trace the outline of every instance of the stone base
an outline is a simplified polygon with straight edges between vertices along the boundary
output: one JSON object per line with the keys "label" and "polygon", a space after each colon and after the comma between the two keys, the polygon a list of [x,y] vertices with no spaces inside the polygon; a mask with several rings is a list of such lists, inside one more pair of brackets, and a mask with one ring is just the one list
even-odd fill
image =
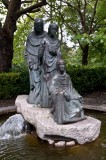
{"label": "stone base", "polygon": [[[17,107],[17,112],[22,114],[26,121],[33,125],[36,129],[37,136],[44,140],[46,140],[50,143],[48,144],[57,144],[54,146],[59,146],[62,144],[63,146],[71,144],[71,140],[73,146],[74,142],[77,144],[82,144],[94,141],[99,135],[100,131],[101,123],[102,122],[94,118],[88,116],[85,120],[70,124],[60,125],[55,122],[51,113],[50,114],[50,109],[46,108],[41,108],[38,106],[32,104],[28,104],[26,100],[27,99],[27,95],[22,95],[18,96],[15,102],[15,104]],[[62,143],[57,143],[60,142]]]}

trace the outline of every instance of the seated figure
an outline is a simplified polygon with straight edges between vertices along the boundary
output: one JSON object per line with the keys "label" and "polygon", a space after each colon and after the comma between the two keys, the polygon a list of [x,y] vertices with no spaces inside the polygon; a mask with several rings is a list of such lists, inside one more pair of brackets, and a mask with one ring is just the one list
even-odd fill
{"label": "seated figure", "polygon": [[52,113],[54,116],[54,120],[59,124],[64,124],[71,123],[86,119],[86,117],[82,108],[83,108],[81,102],[82,104],[82,98],[74,88],[73,89],[72,83],[70,77],[66,72],[65,69],[65,65],[63,60],[59,60],[58,64],[57,65],[57,72],[53,78],[52,77],[51,83],[49,87],[50,100],[50,104],[52,107]]}

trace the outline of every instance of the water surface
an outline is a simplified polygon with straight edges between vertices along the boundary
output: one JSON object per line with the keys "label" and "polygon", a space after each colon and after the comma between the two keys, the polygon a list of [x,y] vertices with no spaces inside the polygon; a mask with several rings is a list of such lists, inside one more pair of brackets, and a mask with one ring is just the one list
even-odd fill
{"label": "water surface", "polygon": [[[106,160],[106,114],[99,112],[100,113],[88,112],[87,111],[86,115],[89,115],[98,119],[102,121],[102,124],[100,136],[94,142],[87,144],[83,145],[79,145],[71,148],[70,147],[62,148],[56,148],[49,145],[45,142],[33,136],[28,134],[16,139],[3,140],[2,142],[0,139],[0,160],[72,160]],[[3,121],[7,119],[7,117],[4,118],[2,116],[0,122],[3,123]]]}

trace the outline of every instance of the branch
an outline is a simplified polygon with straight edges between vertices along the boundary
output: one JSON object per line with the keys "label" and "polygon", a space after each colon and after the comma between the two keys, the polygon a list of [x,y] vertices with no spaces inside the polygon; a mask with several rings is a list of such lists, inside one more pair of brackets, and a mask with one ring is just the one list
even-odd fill
{"label": "branch", "polygon": [[81,49],[83,50],[83,47],[80,41],[81,40],[77,40]]}
{"label": "branch", "polygon": [[9,0],[2,0],[2,2],[5,6],[7,10],[8,8]]}
{"label": "branch", "polygon": [[72,30],[72,32],[76,35],[77,34],[76,30],[74,30],[73,26],[72,28],[70,24],[69,26],[69,24],[65,22],[64,16],[62,15],[60,11],[59,10],[59,14],[61,17],[62,23],[67,27]]}
{"label": "branch", "polygon": [[46,12],[48,16],[49,15],[50,17],[50,15],[49,11],[45,10],[45,14]]}
{"label": "branch", "polygon": [[34,10],[43,6],[47,4],[46,0],[42,0],[42,1],[31,6],[21,10],[17,11],[17,13],[18,17],[19,17],[24,14],[28,13]]}
{"label": "branch", "polygon": [[77,8],[70,3],[65,0],[60,0],[60,2],[62,2],[66,4],[68,4],[66,5],[72,8],[77,10]]}
{"label": "branch", "polygon": [[86,12],[87,1],[85,0],[84,0],[84,16]]}
{"label": "branch", "polygon": [[84,13],[83,11],[84,19],[85,19],[86,10],[87,4],[86,0],[84,0]]}
{"label": "branch", "polygon": [[[101,20],[94,23],[96,24],[92,26],[92,33],[96,30],[98,30],[101,26],[105,25],[106,28],[106,24],[102,24],[102,21],[105,20],[106,20],[106,17],[105,17]],[[103,23],[104,23],[104,22],[103,21]]]}
{"label": "branch", "polygon": [[34,21],[34,17],[33,19],[29,14],[26,14],[30,19]]}
{"label": "branch", "polygon": [[87,0],[84,0],[85,4],[84,2],[84,8],[82,13],[81,9],[82,11],[81,6],[80,2],[81,3],[79,0],[78,0],[77,1],[78,7],[77,11],[79,15],[82,27],[82,31],[84,31],[81,33],[85,33],[86,32],[86,28],[85,17],[86,4],[87,6],[86,1]]}
{"label": "branch", "polygon": [[83,18],[83,32],[86,33],[87,32],[86,27],[86,15],[85,17],[86,13],[87,2],[88,1],[84,0],[84,5]]}
{"label": "branch", "polygon": [[71,1],[70,3],[65,0],[60,0],[65,3],[66,3],[68,7],[72,8],[78,12],[80,19],[82,25],[83,33],[86,32],[85,18],[84,14],[86,13],[81,12],[81,1],[79,0],[76,1],[77,5],[77,7],[71,4]]}
{"label": "branch", "polygon": [[40,11],[40,8],[37,8],[32,11],[28,12],[29,13],[34,13]]}
{"label": "branch", "polygon": [[22,1],[21,4],[26,3],[31,3],[33,1],[31,0],[27,1]]}
{"label": "branch", "polygon": [[96,13],[96,9],[98,1],[99,0],[96,0],[94,7],[94,8],[91,20],[89,31],[89,36],[92,32],[92,28],[93,30],[92,24],[93,26],[94,18]]}

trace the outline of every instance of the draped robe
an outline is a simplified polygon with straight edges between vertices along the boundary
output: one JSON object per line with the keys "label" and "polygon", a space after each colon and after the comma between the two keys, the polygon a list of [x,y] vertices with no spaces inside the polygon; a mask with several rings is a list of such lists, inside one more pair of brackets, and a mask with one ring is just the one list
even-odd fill
{"label": "draped robe", "polygon": [[40,59],[39,50],[42,39],[45,37],[46,33],[47,32],[43,32],[42,35],[35,35],[34,31],[32,32],[28,35],[26,45],[25,56],[29,66],[29,70],[30,82],[30,91],[29,95],[27,99],[28,103],[35,104],[40,104],[41,100],[41,68]]}
{"label": "draped robe", "polygon": [[[71,80],[68,74],[64,73],[65,74],[61,75],[57,73],[52,80],[49,87],[50,99],[51,99],[52,113],[54,115],[54,119],[58,124],[62,124],[74,122],[85,119],[84,113],[82,107],[83,109],[81,102],[82,97],[79,95],[77,91],[73,88]],[[65,91],[70,96],[70,100],[68,102],[66,99],[64,95]]]}
{"label": "draped robe", "polygon": [[58,39],[53,40],[47,35],[43,40],[41,44],[41,48],[40,53],[42,56],[42,75],[41,92],[42,94],[41,107],[47,108],[50,107],[49,102],[49,97],[48,88],[51,80],[55,74],[57,69],[57,62],[60,57],[61,57],[60,48],[60,43]]}

